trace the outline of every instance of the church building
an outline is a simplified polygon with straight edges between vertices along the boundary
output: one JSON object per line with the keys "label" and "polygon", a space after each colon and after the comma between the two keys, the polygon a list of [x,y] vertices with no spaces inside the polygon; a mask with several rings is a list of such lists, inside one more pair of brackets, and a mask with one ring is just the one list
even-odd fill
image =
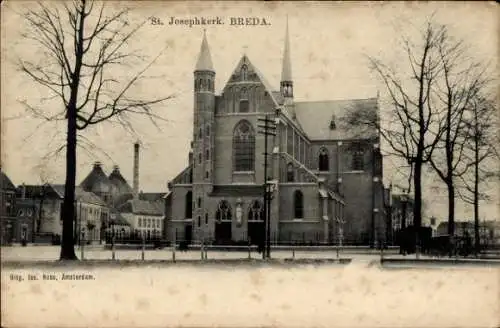
{"label": "church building", "polygon": [[[265,229],[264,194],[265,180],[272,186],[270,206],[270,234],[272,243],[343,244],[374,245],[385,238],[386,220],[383,211],[382,158],[379,147],[380,140],[378,130],[348,124],[346,117],[354,111],[363,111],[378,116],[378,97],[367,99],[335,100],[297,102],[293,96],[301,90],[294,90],[288,26],[285,35],[280,86],[276,88],[267,82],[263,75],[244,53],[219,95],[215,91],[216,70],[213,65],[209,44],[204,33],[200,51],[194,70],[194,104],[193,133],[188,166],[170,182],[166,208],[165,233],[168,240],[189,240],[196,244],[202,241],[217,244],[244,243],[262,240]],[[268,136],[266,150],[265,136],[259,132],[262,118],[266,116],[276,125],[275,135]],[[268,153],[267,180],[264,175],[264,153]]]}

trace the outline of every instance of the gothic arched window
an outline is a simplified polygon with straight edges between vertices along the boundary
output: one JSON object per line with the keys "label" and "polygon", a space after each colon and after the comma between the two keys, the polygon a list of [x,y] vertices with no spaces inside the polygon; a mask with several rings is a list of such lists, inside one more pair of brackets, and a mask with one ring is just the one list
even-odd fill
{"label": "gothic arched window", "polygon": [[188,219],[192,218],[193,197],[191,191],[189,191],[186,193],[185,200],[185,218]]}
{"label": "gothic arched window", "polygon": [[231,221],[232,217],[231,208],[226,200],[222,200],[219,204],[218,208],[216,212],[216,220],[220,222],[221,221]]}
{"label": "gothic arched window", "polygon": [[303,218],[303,210],[304,206],[303,201],[303,195],[301,191],[300,190],[296,190],[294,193],[294,218]]}
{"label": "gothic arched window", "polygon": [[249,112],[249,107],[248,92],[246,88],[242,88],[240,92],[240,99],[239,112]]}
{"label": "gothic arched window", "polygon": [[361,145],[357,143],[351,146],[352,156],[352,170],[356,171],[360,171],[364,170],[364,151],[362,145]]}
{"label": "gothic arched window", "polygon": [[289,163],[287,166],[287,182],[294,182],[294,168],[292,163]]}
{"label": "gothic arched window", "polygon": [[253,129],[251,125],[248,121],[242,121],[237,124],[234,130],[233,137],[233,159],[234,171],[254,171],[255,153],[255,135]]}
{"label": "gothic arched window", "polygon": [[247,80],[248,76],[248,69],[247,65],[242,65],[241,70],[241,80]]}
{"label": "gothic arched window", "polygon": [[248,221],[259,221],[264,220],[264,209],[260,201],[256,200],[251,204],[251,206],[249,209],[248,217]]}
{"label": "gothic arched window", "polygon": [[319,159],[318,168],[319,166],[319,171],[329,171],[329,162],[328,153],[325,147],[320,150],[318,161]]}

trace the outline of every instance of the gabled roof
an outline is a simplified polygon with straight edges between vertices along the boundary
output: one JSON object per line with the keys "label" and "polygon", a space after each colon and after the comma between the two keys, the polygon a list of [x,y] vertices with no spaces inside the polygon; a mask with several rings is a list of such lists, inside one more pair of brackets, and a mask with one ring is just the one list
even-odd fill
{"label": "gabled roof", "polygon": [[0,170],[0,190],[8,190],[15,191],[15,186],[10,179],[4,172]]}
{"label": "gabled roof", "polygon": [[[360,124],[354,125],[349,123],[350,115],[354,112],[359,111],[373,113],[373,115],[378,115],[378,109],[377,98],[370,98],[366,99],[358,99],[325,101],[301,102],[295,102],[295,111],[297,120],[305,132],[308,136],[310,140],[332,140],[355,139],[365,139],[377,137],[378,133],[375,129],[364,124]],[[335,127],[331,128],[332,119]]]}
{"label": "gabled roof", "polygon": [[162,216],[164,211],[163,210],[163,201],[149,201],[137,199],[131,199],[124,204],[118,207],[118,211],[122,213],[128,213],[148,215],[158,216]]}
{"label": "gabled roof", "polygon": [[150,192],[144,193],[146,192],[143,192],[139,193],[139,198],[140,200],[153,201],[161,201],[166,195],[166,193],[164,192]]}
{"label": "gabled roof", "polygon": [[46,183],[42,185],[21,185],[17,187],[16,194],[18,197],[22,197],[24,187],[24,195],[26,198],[35,199],[45,198],[46,199],[62,199],[64,196],[64,190],[63,188],[62,193],[54,188],[51,184]]}
{"label": "gabled roof", "polygon": [[233,70],[228,80],[224,86],[224,88],[230,83],[234,75],[238,75],[243,65],[247,65],[249,71],[253,71],[256,75],[259,81],[264,85],[265,91],[267,91],[273,102],[275,106],[280,105],[275,97],[275,91],[272,86],[256,66],[252,64],[252,63],[246,54],[243,54],[238,63]]}
{"label": "gabled roof", "polygon": [[[101,206],[106,206],[105,202],[98,196],[95,194],[91,192],[86,191],[82,188],[78,186],[76,187],[75,188],[75,197],[78,202],[86,203],[89,204],[93,204]],[[51,185],[57,192],[61,197],[62,198],[64,197],[64,193],[65,185],[60,184],[58,185]]]}

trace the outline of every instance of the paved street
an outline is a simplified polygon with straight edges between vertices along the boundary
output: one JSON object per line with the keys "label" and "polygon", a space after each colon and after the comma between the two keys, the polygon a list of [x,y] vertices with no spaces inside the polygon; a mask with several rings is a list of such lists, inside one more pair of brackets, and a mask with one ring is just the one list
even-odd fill
{"label": "paved street", "polygon": [[[1,261],[53,261],[59,258],[60,247],[56,246],[29,246],[27,247],[3,247],[1,250]],[[337,258],[337,252],[334,250],[321,250],[317,251],[301,250],[294,251],[290,250],[272,250],[271,254],[272,258],[279,259],[328,259]],[[239,251],[229,251],[207,250],[207,259],[248,259],[249,255],[248,251],[243,250]],[[86,246],[83,250],[83,258],[89,260],[99,260],[112,259],[112,251],[95,246],[91,247]],[[145,250],[144,254],[145,260],[172,260],[173,254],[171,248],[159,250]],[[142,258],[142,252],[140,249],[132,249],[128,250],[115,250],[115,259],[120,260],[137,260]],[[343,258],[347,257],[355,259],[357,261],[370,261],[379,259],[380,255],[376,253],[372,254],[353,254],[353,252],[344,251],[340,251],[339,256]],[[201,260],[201,250],[189,250],[187,251],[175,251],[175,258],[178,260]],[[261,259],[262,255],[253,250],[250,254],[251,259]],[[78,257],[81,258],[81,247],[76,247],[75,251]]]}

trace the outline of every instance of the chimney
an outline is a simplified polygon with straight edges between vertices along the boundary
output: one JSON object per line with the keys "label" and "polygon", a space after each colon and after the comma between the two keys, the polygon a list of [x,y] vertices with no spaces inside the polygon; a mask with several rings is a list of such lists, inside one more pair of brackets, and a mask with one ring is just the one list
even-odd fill
{"label": "chimney", "polygon": [[133,187],[134,195],[137,199],[138,196],[139,188],[139,142],[138,140],[134,145],[134,159],[133,178]]}

